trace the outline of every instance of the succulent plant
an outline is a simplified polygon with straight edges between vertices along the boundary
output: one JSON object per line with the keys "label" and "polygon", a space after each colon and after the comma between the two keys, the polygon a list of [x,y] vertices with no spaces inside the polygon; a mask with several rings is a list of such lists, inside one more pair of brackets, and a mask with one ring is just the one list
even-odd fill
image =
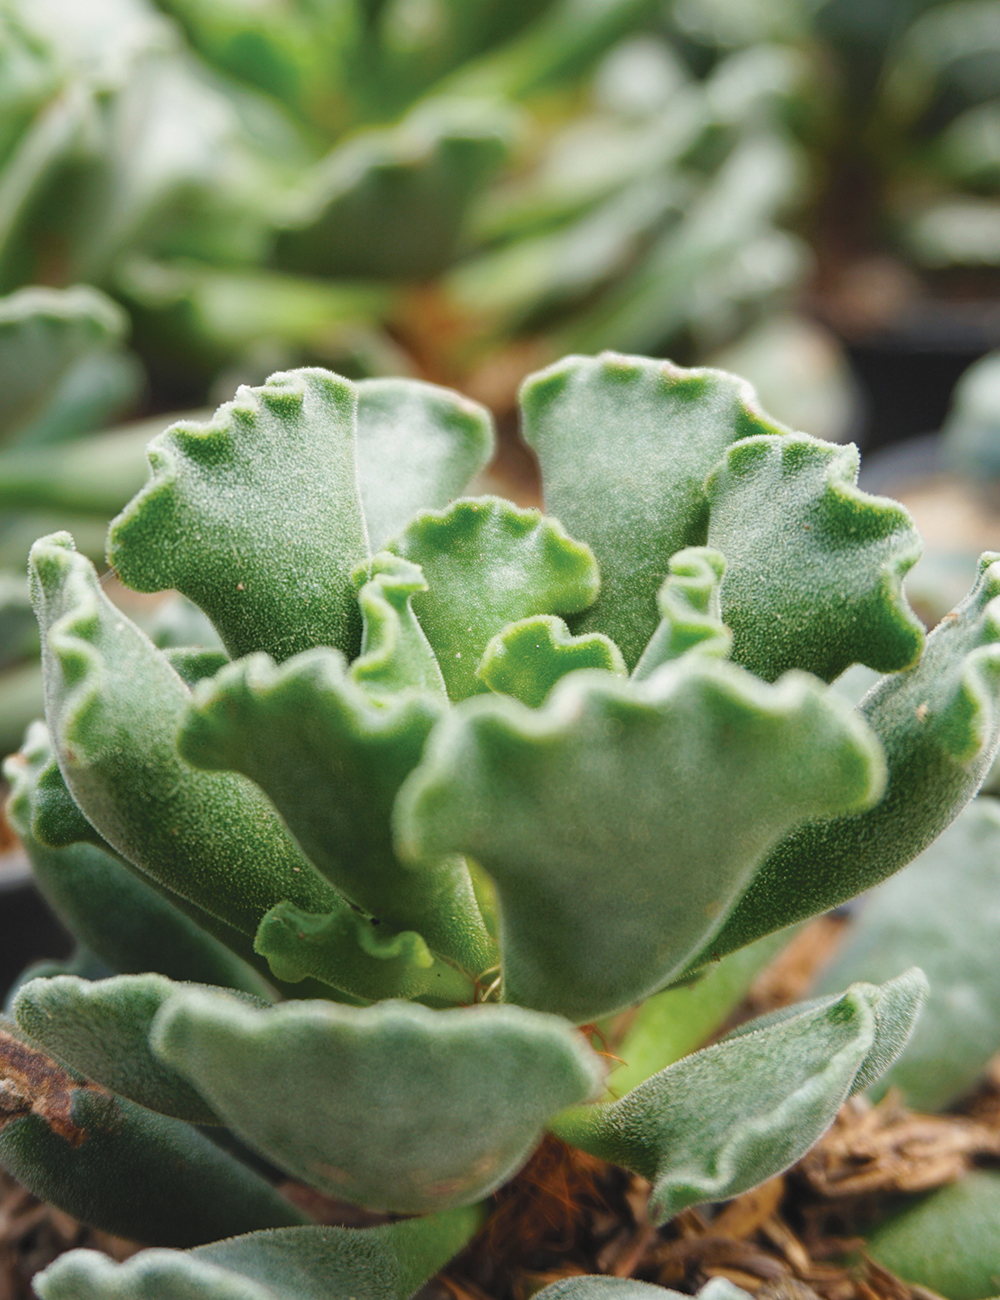
{"label": "succulent plant", "polygon": [[[33,547],[30,586],[42,633],[47,715],[8,764],[11,815],[47,895],[84,945],[74,969],[22,983],[1,1033],[0,1160],[32,1189],[88,1222],[158,1247],[120,1265],[87,1251],[64,1256],[36,1284],[43,1298],[408,1296],[477,1230],[486,1197],[521,1168],[545,1132],[650,1179],[653,1220],[742,1191],[788,1166],[826,1129],[844,1098],[872,1082],[902,1050],[924,992],[914,970],[788,1009],[685,1056],[722,1018],[746,953],[772,951],[778,931],[856,894],[904,866],[947,826],[979,787],[1000,736],[1000,566],[987,554],[972,594],[928,636],[907,605],[901,584],[921,545],[905,509],[856,488],[857,454],[774,424],[744,382],[722,372],[606,353],[563,360],[529,379],[522,393],[524,435],[539,457],[548,514],[461,492],[491,455],[487,412],[451,391],[408,380],[349,381],[317,368],[281,373],[223,406],[207,424],[179,423],[150,444],[151,480],[111,525],[108,556],[121,582],[143,592],[175,590],[204,610],[216,632],[161,651],[107,599],[95,569],[60,532]],[[415,1218],[367,1230],[313,1225],[273,1187],[277,1170],[335,1198]],[[885,674],[856,709],[828,684],[856,662]],[[625,1061],[607,1082],[600,1032]]]}

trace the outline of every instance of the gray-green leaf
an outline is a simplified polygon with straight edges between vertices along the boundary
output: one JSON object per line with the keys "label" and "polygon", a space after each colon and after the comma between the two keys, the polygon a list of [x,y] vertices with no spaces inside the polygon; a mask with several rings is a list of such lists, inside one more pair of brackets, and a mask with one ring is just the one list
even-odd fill
{"label": "gray-green leaf", "polygon": [[906,865],[942,832],[973,796],[990,768],[1000,736],[1000,557],[989,552],[981,558],[978,579],[970,595],[930,633],[922,657],[912,669],[883,678],[865,697],[858,709],[884,747],[890,777],[885,797],[871,811],[814,822],[796,830],[774,850],[723,928],[694,964],[702,964],[772,931],[825,910],[858,895]]}
{"label": "gray-green leaf", "polygon": [[878,1085],[879,1093],[890,1085],[900,1089],[907,1104],[919,1110],[940,1110],[973,1086],[1000,1045],[1000,974],[994,949],[1000,926],[1000,801],[982,796],[972,801],[943,834],[909,865],[866,898],[831,966],[824,972],[818,992],[829,992],[855,980],[879,982],[901,968],[919,961],[931,984],[926,1006],[904,1055]]}
{"label": "gray-green leaf", "polygon": [[354,655],[360,640],[360,619],[350,572],[368,554],[355,457],[357,396],[353,384],[322,369],[305,369],[272,375],[259,389],[242,388],[207,424],[179,423],[154,440],[147,452],[154,476],[111,526],[108,557],[125,584],[146,592],[175,586],[208,613],[233,657],[264,649],[279,661],[314,645],[332,645]]}
{"label": "gray-green leaf", "polygon": [[359,482],[371,549],[377,552],[389,538],[399,532],[419,509],[444,508],[450,500],[460,495],[474,475],[485,467],[492,455],[494,438],[491,415],[485,408],[456,392],[410,378],[368,379],[357,383],[358,405],[357,455]]}
{"label": "gray-green leaf", "polygon": [[670,362],[606,353],[596,358],[568,357],[527,380],[522,390],[524,436],[540,457],[546,506],[572,534],[592,546],[601,570],[602,591],[596,606],[573,624],[575,631],[603,631],[619,645],[629,667],[634,667],[658,623],[656,594],[667,574],[670,557],[683,548],[706,543],[709,505],[702,486],[706,475],[731,442],[751,435],[787,433],[761,413],[749,384],[717,370],[681,370]]}
{"label": "gray-green leaf", "polygon": [[482,1221],[479,1207],[463,1207],[416,1219],[367,1229],[315,1226],[281,1229],[250,1234],[187,1251],[147,1250],[120,1264],[93,1250],[76,1250],[65,1254],[32,1281],[41,1300],[329,1300],[333,1297],[359,1296],[359,1300],[406,1300],[464,1246]]}
{"label": "gray-green leaf", "polygon": [[[36,979],[19,989],[12,1011],[21,1029],[68,1066],[119,1095],[151,1110],[196,1124],[220,1124],[217,1116],[185,1079],[151,1053],[148,1044],[149,1028],[158,1009],[174,992],[185,986],[157,974],[140,974],[93,981],[67,975]],[[253,1005],[266,1005],[261,999],[252,999]]]}
{"label": "gray-green leaf", "polygon": [[766,853],[790,825],[837,808],[869,807],[883,789],[879,747],[848,706],[803,673],[769,686],[731,664],[704,656],[685,656],[638,683],[584,670],[562,679],[543,711],[530,710],[504,696],[471,701],[454,710],[435,730],[424,759],[401,791],[395,814],[400,851],[406,859],[431,862],[448,853],[467,853],[484,867],[496,885],[500,913],[504,1000],[586,1021],[627,1005],[660,988],[717,929]]}
{"label": "gray-green leaf", "polygon": [[75,553],[69,535],[57,534],[34,545],[32,552],[32,594],[42,630],[48,720],[53,742],[67,786],[86,817],[112,848],[163,886],[245,933],[254,934],[265,911],[285,897],[316,913],[335,909],[340,898],[304,857],[263,794],[245,778],[229,773],[201,773],[180,760],[173,738],[191,695],[159,650],[107,598],[90,562]]}
{"label": "gray-green leaf", "polygon": [[210,1104],[243,1139],[295,1175],[330,1194],[375,1208],[411,1213],[469,1203],[493,1191],[522,1165],[539,1139],[544,1125],[559,1109],[592,1096],[604,1073],[599,1059],[565,1021],[514,1007],[488,1006],[437,1012],[410,1003],[386,1002],[362,1010],[318,1002],[297,1002],[258,1012],[223,995],[187,989],[166,1003],[153,1023],[153,1051],[188,1077]]}
{"label": "gray-green leaf", "polygon": [[574,614],[588,607],[597,597],[600,580],[592,551],[567,535],[559,522],[531,509],[523,510],[498,497],[459,500],[446,511],[424,511],[387,548],[421,567],[429,589],[413,596],[413,608],[437,657],[451,698],[458,699],[487,690],[475,674],[489,641],[508,624],[538,614]]}
{"label": "gray-green leaf", "polygon": [[[434,949],[455,959],[475,975],[496,960],[477,908],[466,868],[457,858],[441,859],[420,871],[403,865],[394,853],[389,819],[398,788],[421,757],[426,737],[445,707],[444,701],[426,693],[405,692],[385,706],[375,705],[352,679],[338,651],[316,647],[277,667],[264,655],[247,656],[198,687],[178,732],[181,755],[201,768],[238,770],[261,785],[313,862],[347,898],[393,928],[418,931]],[[295,901],[302,910],[320,914],[333,910]]]}
{"label": "gray-green leaf", "polygon": [[902,577],[920,556],[921,540],[907,511],[896,503],[861,492],[855,485],[860,461],[856,448],[835,446],[801,434],[781,439],[763,436],[745,439],[729,448],[704,485],[711,507],[707,542],[725,555],[726,567],[721,586],[721,617],[733,634],[733,659],[769,681],[792,668],[802,668],[830,682],[855,661],[885,672],[906,668],[920,655],[925,631],[902,595]]}
{"label": "gray-green leaf", "polygon": [[655,1222],[663,1222],[690,1205],[732,1197],[781,1172],[804,1154],[829,1126],[846,1097],[891,1063],[904,1046],[926,991],[926,979],[915,969],[880,987],[856,984],[840,997],[809,1004],[777,1021],[750,1022],[736,1034],[667,1067],[617,1101],[571,1110],[552,1126],[560,1137],[602,1158],[635,1170],[654,1184],[650,1205]]}

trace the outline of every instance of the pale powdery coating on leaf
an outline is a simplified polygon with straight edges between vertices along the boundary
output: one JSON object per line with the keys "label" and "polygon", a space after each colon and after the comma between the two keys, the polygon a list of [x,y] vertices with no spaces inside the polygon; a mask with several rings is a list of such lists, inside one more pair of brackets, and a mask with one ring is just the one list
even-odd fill
{"label": "pale powdery coating on leaf", "polygon": [[881,987],[859,983],[838,997],[787,1009],[741,1026],[733,1035],[667,1067],[619,1100],[573,1111],[556,1123],[555,1132],[596,1155],[633,1169],[652,1182],[651,1212],[655,1222],[664,1222],[689,1205],[733,1197],[790,1166],[822,1135],[851,1091],[861,1090],[899,1055],[906,1043],[928,987],[921,971],[914,969]]}
{"label": "pale powdery coating on leaf", "polygon": [[541,1137],[544,1124],[561,1109],[594,1096],[604,1076],[603,1063],[565,1020],[516,1007],[485,1006],[436,1012],[414,1004],[389,1001],[364,1010],[314,1002],[291,1003],[261,1011],[236,1006],[225,996],[193,990],[178,992],[157,1014],[150,1037],[154,1051],[188,1078],[225,1121],[252,1146],[313,1187],[377,1209],[416,1213],[479,1200],[509,1178],[524,1162]]}
{"label": "pale powdery coating on leaf", "polygon": [[358,1296],[368,1300],[406,1300],[464,1246],[481,1223],[480,1211],[474,1206],[369,1229],[330,1227],[287,1228],[248,1234],[186,1252],[147,1250],[120,1264],[93,1250],[76,1250],[62,1256],[33,1281],[41,1300],[328,1300],[332,1297]]}
{"label": "pale powdery coating on leaf", "polygon": [[495,884],[500,912],[504,999],[585,1022],[629,1004],[663,986],[718,928],[769,849],[792,826],[810,817],[870,806],[882,792],[882,754],[854,711],[805,674],[789,675],[774,687],[727,663],[695,654],[663,666],[646,682],[633,683],[596,671],[575,672],[560,682],[543,711],[534,711],[502,696],[466,702],[441,722],[430,739],[425,759],[403,787],[395,811],[401,856],[428,863],[447,853],[467,853],[483,866]]}

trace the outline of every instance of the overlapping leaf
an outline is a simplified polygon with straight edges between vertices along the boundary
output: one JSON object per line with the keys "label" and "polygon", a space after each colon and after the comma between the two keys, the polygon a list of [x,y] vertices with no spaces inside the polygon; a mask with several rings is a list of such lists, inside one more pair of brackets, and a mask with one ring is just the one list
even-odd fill
{"label": "overlapping leaf", "polygon": [[597,632],[573,637],[564,621],[554,616],[541,615],[512,623],[488,643],[476,675],[494,692],[510,695],[533,708],[540,706],[558,681],[569,672],[581,669],[598,669],[624,677],[626,670],[620,651],[611,639]]}
{"label": "overlapping leaf", "polygon": [[[330,1300],[331,1296],[358,1296],[368,1300],[406,1300],[459,1251],[479,1226],[481,1215],[476,1206],[367,1229],[311,1226],[254,1233],[183,1252],[156,1250],[144,1251],[121,1264],[94,1250],[77,1250],[64,1255],[32,1281],[41,1300],[148,1300],[152,1296],[184,1296],[185,1300]],[[720,1294],[713,1300],[729,1300]]]}
{"label": "overlapping leaf", "polygon": [[655,1222],[665,1221],[689,1205],[732,1197],[781,1172],[807,1151],[830,1124],[848,1094],[872,1081],[903,1049],[927,988],[920,970],[913,970],[884,986],[855,985],[842,995],[744,1025],[733,1035],[666,1068],[617,1101],[571,1111],[554,1124],[556,1133],[593,1154],[635,1170],[653,1183],[651,1209]]}
{"label": "overlapping leaf", "polygon": [[[476,905],[467,871],[458,859],[440,860],[419,871],[401,865],[392,847],[390,814],[399,786],[419,760],[429,731],[444,710],[443,700],[422,692],[404,693],[391,703],[376,706],[353,680],[338,652],[317,647],[277,667],[264,656],[252,656],[231,665],[197,689],[178,736],[182,755],[202,768],[236,769],[260,783],[316,866],[351,900],[390,928],[419,931],[434,950],[446,954],[475,975],[495,960]],[[293,900],[305,911],[323,914],[332,910]]]}
{"label": "overlapping leaf", "polygon": [[523,510],[500,498],[490,497],[458,501],[446,511],[424,511],[388,549],[422,567],[429,590],[414,595],[413,607],[440,664],[450,697],[457,699],[486,690],[475,674],[488,642],[508,624],[538,614],[572,614],[587,608],[596,599],[600,580],[594,558],[588,547],[572,540],[557,521],[543,516],[538,510]]}
{"label": "overlapping leaf", "polygon": [[635,680],[645,679],[661,664],[677,658],[693,649],[719,657],[727,657],[731,651],[732,633],[722,623],[719,587],[727,564],[722,554],[706,546],[681,550],[670,559],[667,576],[657,594],[657,606],[661,619],[632,674]]}
{"label": "overlapping leaf", "polygon": [[830,682],[855,661],[887,673],[907,667],[918,657],[924,641],[923,628],[902,595],[902,577],[920,556],[921,541],[907,511],[895,503],[863,493],[855,487],[860,457],[854,447],[839,447],[800,435],[779,439],[756,436],[731,446],[704,485],[710,503],[709,544],[726,556],[721,588],[721,616],[733,634],[733,659],[769,681],[792,668],[803,668]]}
{"label": "overlapping leaf", "polygon": [[167,1002],[155,1020],[151,1039],[154,1051],[185,1076],[244,1140],[311,1185],[352,1202],[407,1213],[470,1203],[497,1187],[523,1164],[552,1114],[593,1094],[603,1073],[599,1059],[565,1021],[519,1008],[490,1006],[437,1012],[409,1003],[387,1002],[362,1010],[304,1001],[257,1012],[221,995],[188,989]]}
{"label": "overlapping leaf", "polygon": [[358,597],[364,624],[361,653],[351,666],[350,677],[377,703],[390,703],[400,691],[419,689],[445,699],[446,688],[439,664],[410,604],[414,595],[427,591],[427,584],[419,567],[388,552],[379,552],[368,564],[358,567],[353,576],[360,585]]}
{"label": "overlapping leaf", "polygon": [[352,384],[325,371],[307,369],[274,375],[259,389],[243,389],[205,425],[179,424],[154,441],[148,452],[154,478],[111,526],[108,556],[125,583],[146,591],[176,587],[207,612],[233,656],[264,649],[279,660],[316,645],[332,645],[356,654],[362,628],[349,572],[368,555],[355,458],[356,395]]}
{"label": "overlapping leaf", "polygon": [[825,993],[856,979],[877,982],[893,971],[919,961],[931,981],[927,1004],[905,1053],[879,1086],[899,1088],[907,1104],[921,1111],[942,1109],[973,1087],[1000,1046],[1000,982],[993,944],[1000,925],[1000,801],[982,796],[972,801],[941,836],[910,864],[867,897],[833,963],[823,973],[819,991]]}
{"label": "overlapping leaf", "polygon": [[[268,988],[250,967],[136,871],[129,868],[102,843],[91,842],[92,829],[72,803],[52,756],[45,726],[36,723],[30,730],[23,750],[5,761],[4,773],[12,788],[6,811],[31,861],[34,878],[44,897],[69,930],[113,971],[132,973],[152,970],[175,979],[189,979],[268,996]],[[79,842],[64,818],[53,824],[51,803],[69,804],[77,815],[72,825],[85,828],[84,842]],[[43,835],[42,831],[59,830],[57,844]]]}
{"label": "overlapping leaf", "polygon": [[54,1200],[77,1219],[109,1232],[155,1245],[188,1246],[239,1233],[302,1223],[304,1217],[262,1178],[187,1124],[146,1110],[68,1072],[23,1037],[14,1025],[0,1025],[0,1066],[5,1082],[5,1107],[0,1132],[0,1158],[5,1168],[43,1200]]}
{"label": "overlapping leaf", "polygon": [[[91,981],[67,975],[33,980],[20,988],[12,1012],[21,1030],[66,1065],[117,1094],[161,1114],[199,1124],[219,1124],[217,1116],[185,1079],[153,1055],[148,1046],[149,1028],[158,1009],[181,985],[157,974],[138,974]],[[266,1005],[261,999],[254,999],[253,1005]]]}
{"label": "overlapping leaf", "polygon": [[784,433],[757,408],[751,388],[743,380],[712,370],[682,371],[670,363],[608,353],[596,358],[568,357],[527,380],[522,392],[524,436],[540,457],[546,506],[572,534],[592,546],[601,571],[602,595],[592,610],[573,624],[575,631],[604,631],[619,645],[629,667],[633,668],[658,624],[656,594],[668,571],[669,558],[684,547],[702,545],[707,538],[708,504],[702,488],[705,477],[729,444],[749,435]]}
{"label": "overlapping leaf", "polygon": [[876,742],[847,706],[802,674],[770,687],[739,668],[702,656],[686,656],[642,683],[623,682],[603,673],[575,673],[562,681],[540,713],[500,697],[465,703],[437,728],[423,763],[403,789],[396,811],[401,853],[417,861],[461,851],[475,858],[494,879],[499,903],[506,1000],[586,1021],[658,990],[717,929],[769,849],[790,825],[837,809],[868,807],[882,790],[882,763]]}
{"label": "overlapping leaf", "polygon": [[979,576],[971,594],[930,633],[922,657],[912,669],[885,678],[865,696],[858,710],[884,746],[889,774],[886,796],[869,812],[815,821],[796,830],[774,850],[724,927],[699,957],[699,963],[722,955],[765,934],[822,911],[859,894],[906,865],[942,832],[973,796],[989,770],[1000,739],[1000,712],[995,701],[1000,674],[1000,569],[998,557],[989,552],[981,558]]}
{"label": "overlapping leaf", "polygon": [[492,420],[486,408],[450,390],[408,379],[371,379],[358,382],[358,471],[361,495],[372,551],[377,551],[421,509],[442,508],[462,493],[470,479],[487,465],[493,450]]}
{"label": "overlapping leaf", "polygon": [[284,897],[319,913],[337,908],[340,899],[305,859],[264,796],[245,778],[228,773],[209,774],[192,770],[177,754],[173,736],[190,698],[187,688],[147,638],[106,597],[90,563],[75,553],[66,534],[37,542],[32,553],[32,593],[43,632],[48,716],[53,742],[67,784],[87,819],[113,849],[160,884],[237,929],[253,935],[264,912]]}

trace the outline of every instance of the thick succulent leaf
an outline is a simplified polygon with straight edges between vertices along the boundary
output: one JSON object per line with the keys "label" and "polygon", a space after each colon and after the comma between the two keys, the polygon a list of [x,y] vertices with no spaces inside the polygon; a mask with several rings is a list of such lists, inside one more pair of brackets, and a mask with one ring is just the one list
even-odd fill
{"label": "thick succulent leaf", "polygon": [[190,646],[188,647],[170,647],[163,650],[164,657],[177,674],[189,688],[193,688],[200,681],[213,676],[231,661],[225,651]]}
{"label": "thick succulent leaf", "polygon": [[350,572],[368,553],[355,464],[356,394],[353,384],[321,369],[304,369],[275,374],[260,388],[243,388],[205,424],[180,423],[153,441],[148,451],[153,479],[113,523],[109,535],[109,558],[124,583],[144,592],[176,587],[208,613],[233,657],[262,649],[281,660],[314,645],[336,645],[351,655],[357,651],[361,628]]}
{"label": "thick succulent leaf", "polygon": [[773,851],[719,934],[693,964],[711,960],[766,934],[855,897],[905,866],[949,825],[976,791],[987,774],[1000,741],[1000,558],[988,552],[981,560],[978,580],[969,596],[933,630],[915,667],[885,678],[867,694],[858,709],[884,747],[889,775],[886,796],[870,812],[818,821],[797,829]]}
{"label": "thick succulent leaf", "polygon": [[807,670],[829,682],[856,661],[886,673],[906,668],[920,655],[925,631],[902,595],[902,577],[920,556],[921,540],[906,509],[896,503],[861,492],[856,486],[859,458],[856,448],[836,446],[802,435],[779,439],[757,436],[730,447],[704,485],[710,502],[709,543],[725,555],[726,567],[721,586],[721,616],[733,634],[733,659],[769,681],[794,667]]}
{"label": "thick succulent leaf", "polygon": [[850,709],[805,675],[791,675],[773,687],[734,666],[703,656],[686,656],[639,684],[585,671],[563,679],[541,712],[499,697],[468,702],[443,721],[432,736],[425,759],[403,789],[396,808],[401,853],[419,862],[455,852],[469,853],[495,882],[500,911],[504,999],[583,1022],[627,1005],[659,989],[715,931],[771,846],[797,822],[839,808],[866,808],[882,791],[882,763],[876,742]]}
{"label": "thick succulent leaf", "polygon": [[886,1068],[902,1050],[920,1007],[927,983],[918,969],[882,986],[854,985],[842,996],[791,1010],[781,1019],[750,1022],[737,1033],[666,1068],[617,1101],[576,1109],[559,1118],[553,1127],[558,1136],[602,1158],[628,1167],[654,1183],[650,1204],[653,1220],[662,1223],[689,1205],[730,1198],[781,1172],[804,1154],[824,1132],[849,1094]]}
{"label": "thick succulent leaf", "polygon": [[491,1192],[519,1168],[539,1139],[543,1125],[557,1110],[591,1096],[604,1073],[599,1059],[565,1021],[516,1008],[489,1006],[435,1012],[410,1003],[386,1002],[362,1010],[315,1002],[288,1003],[262,1012],[238,1005],[223,995],[191,990],[178,993],[158,1014],[151,1037],[154,1050],[189,1079],[241,1138],[296,1176],[330,1194],[375,1208],[410,1213],[469,1203]]}
{"label": "thick succulent leaf", "polygon": [[572,534],[591,545],[600,566],[602,585],[600,601],[573,626],[576,631],[599,630],[614,638],[631,669],[658,625],[656,594],[668,572],[669,558],[684,547],[703,545],[707,539],[708,503],[703,490],[704,478],[729,444],[746,436],[787,432],[763,416],[746,381],[709,369],[681,370],[669,362],[606,353],[596,358],[570,356],[527,380],[522,390],[524,435],[541,460],[545,505]]}
{"label": "thick succulent leaf", "polygon": [[[623,1278],[605,1275],[567,1276],[536,1293],[538,1300],[681,1300],[683,1294],[661,1286],[639,1281],[633,1278]],[[713,1278],[696,1293],[697,1300],[749,1300],[750,1294],[723,1277]]]}
{"label": "thick succulent leaf", "polygon": [[267,986],[243,960],[121,861],[106,846],[67,839],[55,847],[37,837],[38,805],[45,781],[51,794],[57,780],[66,802],[73,805],[51,753],[47,732],[41,723],[30,728],[23,751],[6,759],[3,771],[12,786],[6,812],[32,863],[34,880],[51,907],[69,930],[113,971],[131,973],[153,970],[169,977],[225,986],[267,996]]}
{"label": "thick succulent leaf", "polygon": [[7,436],[26,424],[44,407],[58,383],[82,356],[120,341],[128,325],[124,313],[112,300],[93,288],[82,286],[61,290],[32,286],[0,300],[0,372],[5,377],[0,402],[0,436]]}
{"label": "thick succulent leaf", "polygon": [[161,1004],[183,985],[157,974],[139,974],[92,981],[68,975],[36,979],[22,986],[13,1004],[13,1014],[21,1030],[65,1065],[120,1096],[159,1113],[198,1124],[219,1124],[217,1116],[185,1079],[153,1055],[147,1042],[151,1023]]}
{"label": "thick succulent leaf", "polygon": [[531,707],[540,707],[558,680],[569,672],[580,669],[599,669],[621,676],[627,675],[624,661],[615,643],[602,634],[595,633],[573,636],[565,622],[556,616],[539,615],[510,624],[489,641],[476,674],[493,692],[510,695]]}
{"label": "thick succulent leaf", "polygon": [[[401,782],[420,760],[427,735],[445,708],[443,701],[424,693],[410,693],[385,706],[376,706],[354,682],[338,651],[317,647],[277,667],[264,655],[248,656],[199,686],[179,732],[181,755],[201,767],[236,769],[261,785],[315,865],[353,902],[393,928],[419,931],[433,950],[452,958],[475,975],[496,960],[476,905],[467,869],[458,859],[439,860],[420,871],[402,865],[394,851],[389,820]],[[292,899],[302,910],[319,915],[340,909],[311,906]]]}
{"label": "thick succulent leaf", "polygon": [[913,1285],[953,1300],[986,1300],[997,1295],[1000,1272],[1000,1235],[996,1231],[1000,1214],[1000,1173],[981,1170],[970,1172],[951,1185],[945,1186],[896,1213],[876,1228],[865,1247],[875,1261]]}
{"label": "thick succulent leaf", "polygon": [[334,913],[321,916],[304,913],[285,901],[275,906],[263,919],[255,940],[255,950],[266,958],[274,977],[289,984],[312,977],[368,1002],[400,997],[438,1006],[473,1003],[476,995],[476,979],[431,953],[424,938],[413,930],[397,931],[346,906]]}
{"label": "thick succulent leaf", "polygon": [[523,510],[497,497],[460,500],[447,510],[422,512],[388,549],[421,566],[429,589],[414,596],[412,605],[440,664],[450,696],[455,700],[487,690],[475,675],[488,641],[510,623],[538,614],[574,614],[588,607],[597,597],[600,581],[595,560],[588,547],[572,540],[558,522],[533,509]]}
{"label": "thick succulent leaf", "polygon": [[439,664],[410,604],[413,596],[428,589],[419,566],[387,552],[379,552],[371,561],[355,570],[353,577],[360,586],[358,597],[364,624],[361,653],[351,666],[350,676],[376,703],[390,703],[393,695],[401,690],[420,689],[446,698],[446,688]]}
{"label": "thick succulent leaf", "polygon": [[146,636],[107,600],[91,564],[73,551],[69,535],[57,534],[36,544],[32,551],[31,578],[33,599],[42,629],[48,719],[54,747],[69,790],[91,824],[113,849],[160,884],[242,932],[253,934],[263,914],[283,898],[316,912],[336,909],[338,897],[303,856],[265,797],[245,778],[228,773],[203,773],[190,768],[177,754],[174,735],[190,698],[189,690]]}
{"label": "thick succulent leaf", "polygon": [[462,493],[471,478],[486,466],[492,456],[494,439],[492,419],[487,409],[459,394],[439,386],[401,377],[363,380],[357,384],[358,404],[357,456],[360,490],[371,547],[374,552],[403,528],[418,510],[443,507]]}
{"label": "thick succulent leaf", "polygon": [[64,1255],[32,1281],[41,1300],[329,1300],[333,1297],[356,1297],[360,1300],[406,1300],[462,1248],[482,1222],[479,1207],[463,1207],[416,1219],[365,1229],[317,1226],[280,1229],[246,1235],[183,1252],[147,1250],[120,1264],[97,1251],[77,1250]]}
{"label": "thick succulent leaf", "polygon": [[0,1027],[0,1073],[3,1077],[4,1110],[0,1126],[0,1163],[36,1195],[93,1227],[151,1244],[185,1247],[240,1233],[303,1223],[303,1216],[262,1178],[189,1125],[146,1110],[68,1072],[20,1035],[13,1025]]}
{"label": "thick succulent leaf", "polygon": [[657,594],[657,606],[661,620],[631,675],[636,680],[644,680],[659,666],[695,649],[700,653],[725,658],[730,654],[733,633],[721,622],[720,586],[727,562],[721,553],[706,547],[689,547],[670,558],[667,576]]}
{"label": "thick succulent leaf", "polygon": [[924,1012],[903,1057],[877,1086],[881,1092],[889,1085],[900,1089],[907,1104],[921,1111],[942,1109],[973,1086],[1000,1045],[1000,978],[993,948],[1000,926],[1000,800],[983,797],[972,800],[949,828],[913,862],[867,897],[832,965],[824,971],[818,992],[827,992],[856,980],[877,982],[918,961],[929,978],[930,991]]}
{"label": "thick succulent leaf", "polygon": [[647,999],[631,1014],[623,1036],[615,1043],[614,1054],[622,1062],[611,1070],[607,1080],[607,1096],[615,1100],[656,1073],[700,1047],[721,1027],[747,994],[755,978],[790,940],[789,932],[778,932],[727,956],[685,985],[666,989]]}

